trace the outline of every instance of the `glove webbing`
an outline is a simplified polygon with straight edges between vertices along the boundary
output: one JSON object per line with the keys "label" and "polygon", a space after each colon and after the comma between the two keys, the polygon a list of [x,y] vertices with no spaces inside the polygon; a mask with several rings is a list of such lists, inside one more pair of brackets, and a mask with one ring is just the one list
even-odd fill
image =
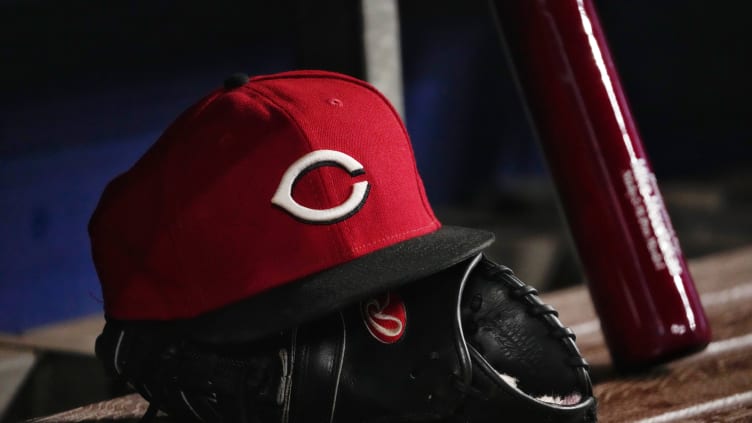
{"label": "glove webbing", "polygon": [[524,302],[532,315],[541,317],[550,329],[549,334],[553,337],[561,340],[570,357],[568,361],[569,365],[576,368],[580,386],[585,387],[585,392],[580,392],[584,398],[592,395],[592,386],[589,371],[589,364],[582,356],[575,342],[577,335],[569,328],[564,326],[558,317],[558,313],[555,308],[542,302],[538,296],[536,289],[524,283],[514,275],[512,270],[505,266],[497,265],[490,268],[490,272],[510,287],[511,296]]}
{"label": "glove webbing", "polygon": [[[485,259],[479,266],[479,271],[485,272],[490,279],[502,284],[510,299],[520,302],[529,315],[543,322],[548,329],[546,334],[562,344],[566,365],[572,367],[582,401],[573,407],[550,404],[546,407],[537,406],[534,401],[520,401],[517,393],[498,378],[499,373],[473,345],[468,345],[473,362],[473,386],[467,389],[468,396],[465,409],[473,422],[483,423],[496,422],[503,413],[499,415],[498,404],[504,402],[506,398],[514,398],[507,404],[514,405],[515,410],[508,408],[506,412],[517,415],[524,415],[527,421],[597,422],[596,401],[592,394],[592,388],[589,372],[589,365],[581,355],[575,343],[575,335],[572,330],[563,326],[555,309],[539,300],[536,289],[525,284],[516,277],[511,270]],[[473,304],[474,297],[468,305],[471,308],[479,308],[484,298],[479,299],[477,304]]]}

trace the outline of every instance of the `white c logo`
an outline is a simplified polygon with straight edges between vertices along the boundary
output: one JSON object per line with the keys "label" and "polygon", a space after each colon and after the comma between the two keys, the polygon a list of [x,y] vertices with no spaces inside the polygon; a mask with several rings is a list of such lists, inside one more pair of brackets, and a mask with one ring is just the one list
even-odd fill
{"label": "white c logo", "polygon": [[345,170],[353,177],[365,173],[362,165],[356,160],[350,156],[341,152],[332,150],[317,150],[307,154],[296,161],[285,172],[275,193],[271,200],[274,205],[278,206],[297,218],[307,223],[328,224],[339,222],[355,214],[364,204],[368,195],[370,187],[366,180],[352,184],[352,191],[348,199],[340,205],[327,209],[314,209],[303,206],[293,199],[292,194],[293,187],[300,178],[312,170],[324,166],[337,166]]}

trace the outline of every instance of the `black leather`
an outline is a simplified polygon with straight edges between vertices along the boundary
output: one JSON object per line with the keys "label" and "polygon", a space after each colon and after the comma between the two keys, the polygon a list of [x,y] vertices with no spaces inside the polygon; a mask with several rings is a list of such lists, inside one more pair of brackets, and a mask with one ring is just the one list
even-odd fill
{"label": "black leather", "polygon": [[[359,303],[297,328],[248,344],[223,346],[181,342],[179,337],[150,334],[140,325],[134,329],[121,322],[109,322],[97,343],[97,354],[111,372],[131,381],[143,396],[181,421],[232,422],[334,423],[421,422],[434,421],[453,414],[463,401],[465,393],[457,388],[458,383],[468,385],[471,377],[471,361],[462,337],[457,316],[459,283],[467,266],[457,266],[410,285],[399,292],[407,311],[407,324],[402,338],[394,344],[381,343],[367,331]],[[116,355],[120,371],[115,370]]]}
{"label": "black leather", "polygon": [[498,371],[518,379],[520,389],[534,396],[550,395],[565,396],[575,390],[584,396],[590,394],[587,383],[580,379],[579,369],[570,365],[569,360],[571,356],[579,356],[579,352],[569,351],[561,323],[546,320],[547,313],[553,320],[555,311],[549,306],[541,304],[532,291],[514,298],[512,294],[525,285],[516,278],[509,269],[485,259],[476,267],[464,290],[462,305],[462,320],[468,342]]}
{"label": "black leather", "polygon": [[96,342],[96,354],[111,375],[125,380],[155,407],[169,413],[175,421],[184,422],[198,421],[211,422],[241,422],[255,423],[280,421],[282,410],[279,404],[278,395],[282,365],[277,353],[286,338],[281,334],[258,342],[251,346],[228,345],[218,350],[214,345],[210,349],[198,344],[188,344],[172,333],[145,330],[141,324],[134,328],[121,322],[108,321]]}
{"label": "black leather", "polygon": [[335,421],[344,423],[357,422],[406,422],[433,421],[453,413],[463,401],[464,394],[456,389],[457,381],[470,381],[471,370],[468,352],[462,340],[457,318],[458,287],[466,266],[456,266],[433,277],[409,285],[398,291],[404,300],[407,316],[407,323],[403,338],[393,344],[384,344],[377,341],[369,334],[361,318],[359,309],[351,307],[344,311],[344,320],[347,324],[347,345]]}
{"label": "black leather", "polygon": [[[473,363],[473,384],[476,394],[468,396],[464,410],[469,423],[496,423],[504,420],[534,422],[593,422],[597,420],[595,399],[592,395],[592,388],[587,363],[580,354],[574,341],[574,333],[559,322],[556,310],[540,301],[535,290],[521,282],[509,269],[484,258],[476,267],[466,282],[462,295],[461,310],[462,322]],[[544,396],[562,398],[579,396],[582,400],[572,405],[559,405],[537,399]],[[503,380],[500,373],[517,379],[516,388]]]}
{"label": "black leather", "polygon": [[329,422],[334,411],[346,341],[345,326],[340,314],[335,313],[312,324],[302,326],[295,331],[289,357],[288,367],[292,369],[289,390],[290,396],[283,405],[287,411],[284,421],[302,423]]}
{"label": "black leather", "polygon": [[[361,304],[354,304],[319,319],[288,330],[279,331],[260,340],[238,344],[205,344],[189,341],[180,332],[110,321],[97,341],[97,354],[110,372],[129,381],[156,408],[162,409],[179,421],[258,423],[400,423],[418,422],[477,423],[508,421],[595,422],[595,403],[586,365],[575,345],[573,334],[559,323],[554,310],[541,303],[534,290],[521,282],[507,269],[479,256],[394,291],[403,301],[407,321],[400,339],[393,343],[380,342],[366,327]],[[539,395],[565,396],[577,392],[583,399],[576,405],[560,406],[534,399]],[[498,373],[505,373],[519,379],[519,389],[507,384]]]}

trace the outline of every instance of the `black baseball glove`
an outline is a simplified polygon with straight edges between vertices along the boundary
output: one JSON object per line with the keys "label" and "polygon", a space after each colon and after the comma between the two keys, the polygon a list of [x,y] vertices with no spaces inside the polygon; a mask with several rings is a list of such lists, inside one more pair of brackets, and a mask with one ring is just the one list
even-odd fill
{"label": "black baseball glove", "polygon": [[96,343],[97,354],[111,373],[126,380],[151,403],[145,421],[161,409],[178,421],[278,423],[302,423],[499,422],[503,421],[548,422],[595,422],[596,406],[586,363],[574,343],[574,334],[560,323],[553,308],[540,302],[534,289],[519,281],[510,270],[479,256],[474,259],[408,285],[298,327],[243,344],[202,344],[167,326],[109,321]]}

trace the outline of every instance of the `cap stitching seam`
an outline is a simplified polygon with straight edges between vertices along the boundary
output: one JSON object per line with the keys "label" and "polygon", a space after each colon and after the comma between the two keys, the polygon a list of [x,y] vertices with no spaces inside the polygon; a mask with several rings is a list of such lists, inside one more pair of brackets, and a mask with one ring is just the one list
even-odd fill
{"label": "cap stitching seam", "polygon": [[420,175],[417,167],[417,163],[409,134],[401,118],[396,111],[393,106],[383,94],[377,90],[370,84],[357,80],[343,79],[342,81],[361,86],[367,89],[378,97],[390,111],[405,138],[407,147],[413,160],[413,169],[415,176],[414,180],[417,190],[420,194],[424,210],[431,218],[436,223],[438,223],[427,200],[424,190],[421,186],[420,179]]}
{"label": "cap stitching seam", "polygon": [[[177,222],[172,222],[169,226],[167,232],[174,250],[176,253],[177,259],[173,262],[176,278],[185,279],[185,270],[186,266],[185,251],[183,247],[176,238]],[[204,114],[209,107],[218,101],[222,97],[224,93],[221,89],[217,89],[205,97],[206,101],[199,107],[194,112],[189,118],[193,120]],[[163,197],[173,199],[170,205],[173,210],[175,198],[165,194],[169,192],[164,172],[165,166],[163,166],[163,176],[160,182],[160,190]],[[163,295],[165,294],[160,288],[159,292],[163,299],[169,299],[171,295]],[[170,304],[174,311],[176,304],[172,301],[164,301],[163,304]],[[167,154],[168,165],[174,158],[174,154]],[[178,307],[184,311],[191,307],[181,304]],[[199,300],[203,306],[204,302],[205,295],[201,295]],[[171,131],[170,137],[175,138],[174,131]],[[205,294],[203,287],[198,288]],[[178,119],[183,118],[182,114]],[[226,131],[223,135],[225,137]]]}
{"label": "cap stitching seam", "polygon": [[[285,108],[263,91],[262,87],[253,86],[249,84],[248,88],[262,97],[275,106],[277,110],[284,114],[294,125],[298,133],[305,141],[308,147],[308,152],[313,151],[313,147],[306,133],[301,126],[299,121]],[[333,203],[333,198],[327,194],[329,192],[325,189],[327,184],[325,182],[323,177],[319,172],[318,179],[322,187],[323,195],[329,203]],[[339,225],[329,225],[340,235],[338,236],[340,244],[347,244],[342,241],[346,237],[343,228]]]}
{"label": "cap stitching seam", "polygon": [[398,233],[372,241],[358,245],[352,248],[352,252],[357,252],[370,246],[394,239],[408,234],[420,231],[433,226],[435,227],[438,226],[437,222],[433,221],[428,224],[423,226]]}
{"label": "cap stitching seam", "polygon": [[[421,201],[424,207],[424,211],[436,222],[436,219],[428,202],[420,183],[420,175],[417,168],[417,163],[409,134],[401,118],[396,111],[393,106],[383,94],[370,84],[360,80],[348,78],[340,78],[341,81],[363,87],[378,97],[390,111],[405,138],[407,146],[413,159],[413,169],[415,176],[414,181],[421,195]],[[323,74],[319,77],[325,77]]]}

